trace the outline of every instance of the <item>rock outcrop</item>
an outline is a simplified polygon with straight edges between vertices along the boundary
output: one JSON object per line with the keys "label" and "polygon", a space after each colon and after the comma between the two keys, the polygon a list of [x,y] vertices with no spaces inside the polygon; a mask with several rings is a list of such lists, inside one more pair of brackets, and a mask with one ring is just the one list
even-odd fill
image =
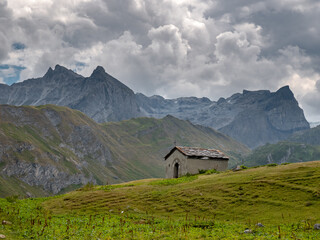
{"label": "rock outcrop", "polygon": [[89,182],[95,184],[97,183],[95,179],[92,176],[88,177],[83,174],[84,173],[71,174],[65,171],[61,171],[56,167],[47,164],[45,165],[38,163],[32,163],[21,161],[16,161],[16,162],[8,164],[1,172],[9,177],[15,177],[32,186],[36,186],[41,187],[46,191],[55,194],[59,193],[62,189],[66,188],[71,185],[83,185],[89,183]]}

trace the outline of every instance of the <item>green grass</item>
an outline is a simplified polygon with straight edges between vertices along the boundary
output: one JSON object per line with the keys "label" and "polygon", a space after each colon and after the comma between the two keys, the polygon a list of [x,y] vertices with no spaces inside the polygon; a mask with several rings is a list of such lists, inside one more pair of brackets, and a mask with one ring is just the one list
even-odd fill
{"label": "green grass", "polygon": [[[320,222],[320,161],[244,169],[236,172],[229,171],[216,174],[203,174],[173,179],[147,179],[115,185],[98,186],[88,185],[76,191],[63,195],[51,198],[29,199],[15,201],[0,199],[0,218],[14,223],[10,225],[3,225],[0,232],[8,234],[9,239],[17,239],[21,238],[34,239],[319,239],[320,231],[313,230],[313,225]],[[260,228],[255,225],[259,222],[263,223],[266,227]],[[252,233],[244,233],[245,228],[250,228]]]}
{"label": "green grass", "polygon": [[167,179],[155,181],[150,182],[150,185],[157,185],[164,186],[175,185],[183,183],[190,182],[197,179],[199,177],[197,176],[183,176],[179,178],[169,179]]}

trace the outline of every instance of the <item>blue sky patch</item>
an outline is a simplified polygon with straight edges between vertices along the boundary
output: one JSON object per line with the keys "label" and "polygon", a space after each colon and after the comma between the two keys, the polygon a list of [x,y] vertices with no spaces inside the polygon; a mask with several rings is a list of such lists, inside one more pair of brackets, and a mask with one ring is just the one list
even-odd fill
{"label": "blue sky patch", "polygon": [[74,68],[71,70],[77,73],[79,72],[84,68],[88,66],[87,64],[83,62],[78,62],[78,60],[75,64],[75,68]]}
{"label": "blue sky patch", "polygon": [[19,42],[16,42],[12,44],[12,49],[17,50],[22,50],[26,48],[26,44],[25,46],[24,44]]}
{"label": "blue sky patch", "polygon": [[26,69],[25,67],[12,65],[2,64],[0,64],[0,77],[6,84],[11,85],[16,82],[20,79],[20,74],[22,70]]}

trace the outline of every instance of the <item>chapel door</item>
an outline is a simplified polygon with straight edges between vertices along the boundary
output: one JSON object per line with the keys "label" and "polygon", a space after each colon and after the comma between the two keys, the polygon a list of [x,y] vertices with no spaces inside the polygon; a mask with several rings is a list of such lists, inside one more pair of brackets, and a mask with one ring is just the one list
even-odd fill
{"label": "chapel door", "polygon": [[177,163],[175,163],[174,168],[173,178],[178,178],[179,176],[179,164]]}

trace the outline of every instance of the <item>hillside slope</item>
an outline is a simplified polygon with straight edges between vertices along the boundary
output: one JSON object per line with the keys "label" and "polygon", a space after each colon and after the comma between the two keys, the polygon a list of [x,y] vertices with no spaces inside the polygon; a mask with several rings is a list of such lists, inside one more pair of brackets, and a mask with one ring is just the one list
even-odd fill
{"label": "hillside slope", "polygon": [[320,178],[320,161],[314,162],[298,163],[273,167],[261,167],[234,172],[230,171],[218,174],[183,177],[178,179],[162,180],[144,180],[111,186],[100,186],[90,189],[72,192],[60,197],[44,202],[43,206],[57,213],[80,211],[88,214],[92,211],[96,213],[114,211],[118,213],[122,211],[141,213],[149,212],[158,216],[185,216],[187,212],[189,216],[210,216],[215,219],[238,221],[257,221],[267,223],[292,222],[309,219],[320,220],[320,188],[318,183]]}
{"label": "hillside slope", "polygon": [[182,145],[217,148],[223,151],[231,157],[231,166],[237,163],[243,155],[249,154],[249,150],[245,146],[226,136],[209,128],[201,127],[169,116],[162,119],[139,118],[115,123],[98,124],[81,112],[64,107],[49,105],[35,107],[0,105],[0,181],[4,184],[0,185],[0,197],[15,194],[34,196],[43,196],[43,194],[54,194],[76,188],[89,182],[100,184],[115,183],[137,179],[164,176],[163,157],[172,146],[174,141]]}

